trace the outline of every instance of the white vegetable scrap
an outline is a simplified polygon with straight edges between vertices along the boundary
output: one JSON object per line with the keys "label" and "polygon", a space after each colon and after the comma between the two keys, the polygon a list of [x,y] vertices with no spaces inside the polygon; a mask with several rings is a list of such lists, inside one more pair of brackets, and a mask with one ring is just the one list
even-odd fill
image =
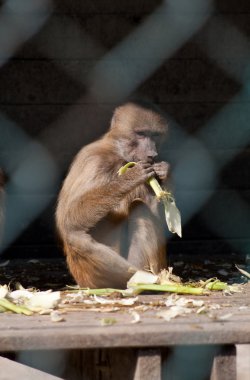
{"label": "white vegetable scrap", "polygon": [[132,284],[154,284],[158,282],[158,276],[153,274],[153,273],[141,270],[138,270],[129,280],[127,284],[128,289],[131,285]]}
{"label": "white vegetable scrap", "polygon": [[219,320],[226,320],[232,317],[234,315],[230,313],[227,314],[223,315],[218,317]]}
{"label": "white vegetable scrap", "polygon": [[64,304],[80,303],[82,302],[88,304],[94,304],[98,303],[94,300],[92,299],[86,299],[86,298],[85,294],[81,291],[80,291],[76,293],[67,293],[62,300],[61,303]]}
{"label": "white vegetable scrap", "polygon": [[242,292],[242,288],[241,284],[231,284],[233,285],[228,285],[227,289],[223,290],[223,294],[226,295],[232,295],[234,293],[240,293]]}
{"label": "white vegetable scrap", "polygon": [[29,300],[27,304],[28,307],[33,308],[49,309],[53,309],[58,305],[61,298],[61,296],[60,291],[53,292],[49,292],[45,291],[46,292],[37,292],[33,293],[33,295]]}
{"label": "white vegetable scrap", "polygon": [[61,313],[59,311],[55,310],[54,310],[50,313],[51,321],[54,322],[61,322],[65,320]]}
{"label": "white vegetable scrap", "polygon": [[202,300],[187,299],[187,298],[177,296],[177,295],[174,294],[170,296],[166,299],[165,305],[169,307],[174,306],[178,306],[195,307],[200,307],[204,305],[204,301]]}
{"label": "white vegetable scrap", "polygon": [[117,299],[108,299],[94,295],[94,298],[96,302],[104,305],[112,305],[116,304],[124,306],[130,306],[134,305],[134,304],[138,299],[138,297],[131,298]]}
{"label": "white vegetable scrap", "polygon": [[132,324],[139,323],[141,320],[139,313],[135,312],[137,311],[131,310],[130,313],[133,318],[131,322]]}
{"label": "white vegetable scrap", "polygon": [[209,304],[209,309],[212,310],[216,310],[221,309],[221,306],[218,304],[211,304],[210,306]]}
{"label": "white vegetable scrap", "polygon": [[244,305],[242,306],[241,306],[237,309],[242,310],[247,310],[248,308],[248,306]]}
{"label": "white vegetable scrap", "polygon": [[22,289],[13,291],[9,294],[9,298],[12,300],[18,301],[19,300],[27,300],[32,298],[34,294],[34,293],[28,290],[24,289]]}
{"label": "white vegetable scrap", "polygon": [[189,308],[180,306],[171,306],[169,309],[161,311],[157,313],[157,316],[164,319],[164,320],[169,321],[173,318],[187,314],[189,314],[193,311]]}
{"label": "white vegetable scrap", "polygon": [[180,277],[173,274],[173,267],[168,267],[168,269],[164,269],[160,272],[158,278],[159,276],[159,282],[161,285],[170,284],[177,284],[175,283],[181,284],[181,279]]}
{"label": "white vegetable scrap", "polygon": [[206,306],[203,306],[199,308],[196,312],[198,314],[205,314],[208,310]]}
{"label": "white vegetable scrap", "polygon": [[8,289],[7,285],[2,285],[4,286],[0,286],[0,299],[3,298],[5,298],[8,293]]}
{"label": "white vegetable scrap", "polygon": [[157,316],[164,319],[164,320],[169,321],[174,318],[178,316],[182,316],[193,312],[196,307],[201,308],[197,310],[200,310],[203,306],[204,308],[204,301],[202,300],[197,300],[180,297],[174,294],[170,296],[166,300],[165,304],[168,308],[168,309],[161,311],[157,313]]}
{"label": "white vegetable scrap", "polygon": [[188,300],[191,301],[193,306],[196,307],[202,307],[204,305],[204,301],[202,300]]}
{"label": "white vegetable scrap", "polygon": [[39,311],[39,315],[50,315],[53,310],[54,309],[41,309],[43,310]]}

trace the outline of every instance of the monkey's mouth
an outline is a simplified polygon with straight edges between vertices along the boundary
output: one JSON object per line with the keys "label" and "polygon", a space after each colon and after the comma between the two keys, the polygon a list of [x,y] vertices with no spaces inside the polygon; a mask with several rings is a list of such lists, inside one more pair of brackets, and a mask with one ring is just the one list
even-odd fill
{"label": "monkey's mouth", "polygon": [[146,161],[147,162],[151,164],[154,164],[155,162],[156,161],[152,158],[147,158]]}
{"label": "monkey's mouth", "polygon": [[[141,156],[141,157],[134,156],[131,161],[137,162],[142,161],[144,161],[150,164],[154,164],[155,162],[156,161],[152,158],[146,157]],[[128,163],[130,161],[129,159]]]}

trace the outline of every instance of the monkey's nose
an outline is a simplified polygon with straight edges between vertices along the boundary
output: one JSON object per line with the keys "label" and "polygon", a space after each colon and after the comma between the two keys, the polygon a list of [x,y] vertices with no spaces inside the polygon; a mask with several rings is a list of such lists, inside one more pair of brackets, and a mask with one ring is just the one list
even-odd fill
{"label": "monkey's nose", "polygon": [[154,161],[154,160],[158,155],[158,153],[156,152],[151,152],[151,153],[147,155],[149,156],[147,156],[149,160]]}
{"label": "monkey's nose", "polygon": [[151,164],[153,164],[155,161],[153,157],[152,156],[148,156],[147,158],[147,162]]}

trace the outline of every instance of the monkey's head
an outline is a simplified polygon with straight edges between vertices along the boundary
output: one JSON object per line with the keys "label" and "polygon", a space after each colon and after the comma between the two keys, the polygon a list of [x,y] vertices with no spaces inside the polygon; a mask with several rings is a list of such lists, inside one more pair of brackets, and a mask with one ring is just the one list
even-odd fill
{"label": "monkey's head", "polygon": [[165,118],[158,112],[144,105],[133,103],[129,103],[117,108],[113,116],[109,133],[109,136],[115,139],[116,146],[119,154],[125,161],[145,161],[152,162],[157,158],[161,145],[165,138],[168,128]]}

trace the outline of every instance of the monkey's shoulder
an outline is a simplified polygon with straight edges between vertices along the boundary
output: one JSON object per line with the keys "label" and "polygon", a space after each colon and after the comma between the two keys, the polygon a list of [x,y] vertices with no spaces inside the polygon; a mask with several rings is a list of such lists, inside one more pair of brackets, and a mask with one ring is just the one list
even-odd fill
{"label": "monkey's shoulder", "polygon": [[84,147],[80,150],[75,159],[72,166],[78,167],[81,172],[90,171],[93,173],[98,171],[98,174],[110,173],[114,172],[118,170],[121,165],[122,167],[123,160],[119,157],[113,144],[108,144],[106,141],[104,145],[101,139]]}

